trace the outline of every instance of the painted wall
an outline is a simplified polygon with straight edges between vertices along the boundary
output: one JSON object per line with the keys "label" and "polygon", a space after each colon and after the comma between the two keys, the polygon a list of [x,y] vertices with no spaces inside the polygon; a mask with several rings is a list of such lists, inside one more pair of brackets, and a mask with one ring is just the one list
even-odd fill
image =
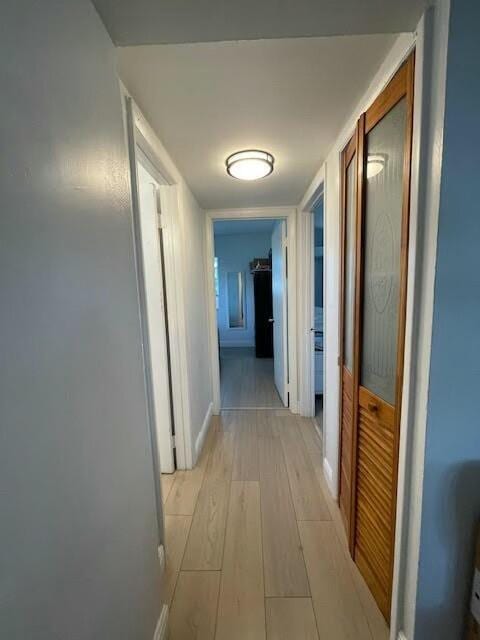
{"label": "painted wall", "polygon": [[480,383],[480,273],[478,251],[480,239],[480,218],[478,204],[478,167],[480,94],[478,25],[480,21],[480,5],[467,0],[452,0],[450,14],[445,121],[433,322],[433,328],[424,473],[424,486],[415,638],[421,640],[434,637],[443,640],[461,637],[470,593],[475,529],[480,519],[480,424],[478,402]]}
{"label": "painted wall", "polygon": [[2,206],[0,221],[0,349],[2,365],[0,371],[0,637],[14,639],[90,638],[151,639],[160,612],[161,582],[157,552],[158,538],[150,441],[147,421],[126,150],[113,46],[91,4],[74,0],[16,0],[3,6],[0,45],[0,67],[3,95],[0,105],[0,147],[4,150],[0,175]]}
{"label": "painted wall", "polygon": [[[219,261],[219,308],[217,312],[217,317],[220,339],[220,346],[246,346],[251,347],[255,346],[255,314],[253,283],[253,276],[250,272],[249,263],[255,258],[267,258],[271,245],[271,233],[261,233],[259,234],[248,234],[216,235],[215,240],[215,254]],[[244,329],[237,328],[229,329],[228,313],[227,272],[243,272],[246,286],[245,299],[246,325]]]}
{"label": "painted wall", "polygon": [[205,263],[205,233],[206,219],[204,211],[200,208],[188,187],[182,179],[180,186],[179,208],[182,226],[183,262],[183,284],[185,307],[185,322],[187,342],[187,368],[189,383],[190,425],[191,439],[193,446],[193,463],[200,450],[197,441],[212,404],[212,388],[211,379],[206,284]]}

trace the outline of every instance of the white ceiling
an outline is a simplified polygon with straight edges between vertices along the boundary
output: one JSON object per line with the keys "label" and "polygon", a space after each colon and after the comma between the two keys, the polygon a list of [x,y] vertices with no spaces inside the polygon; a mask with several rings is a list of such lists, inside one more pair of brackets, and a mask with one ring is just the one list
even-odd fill
{"label": "white ceiling", "polygon": [[272,233],[275,225],[277,221],[273,219],[251,219],[247,220],[224,220],[214,222],[214,232],[215,236],[222,235],[253,234],[263,234]]}
{"label": "white ceiling", "polygon": [[237,1],[229,0],[93,0],[114,42],[121,45],[199,42],[275,38],[407,32],[414,29],[427,0],[241,0]]}
{"label": "white ceiling", "polygon": [[[315,173],[320,167],[344,122],[372,78],[397,36],[388,35],[312,38],[129,47],[119,49],[119,67],[121,77],[172,156],[202,206],[207,209],[258,206],[297,205]],[[231,152],[250,148],[264,149],[275,155],[275,172],[261,181],[246,183],[233,179],[226,174],[224,161]]]}

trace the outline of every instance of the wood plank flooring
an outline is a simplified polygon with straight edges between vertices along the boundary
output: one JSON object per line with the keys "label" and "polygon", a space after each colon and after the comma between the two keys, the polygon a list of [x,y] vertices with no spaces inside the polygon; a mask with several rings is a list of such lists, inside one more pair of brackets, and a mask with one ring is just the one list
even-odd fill
{"label": "wood plank flooring", "polygon": [[261,530],[260,494],[259,483],[254,481],[232,481],[228,519],[218,607],[216,640],[261,640],[266,637]]}
{"label": "wood plank flooring", "polygon": [[[280,438],[276,436],[272,426],[269,435],[258,438],[260,485],[262,500],[262,524],[265,582],[265,593],[266,597],[293,596],[310,596],[310,591],[301,546],[295,512],[291,496],[289,481]],[[267,412],[259,412],[259,418],[273,423],[276,419]]]}
{"label": "wood plank flooring", "polygon": [[224,543],[233,461],[233,433],[227,433],[217,432],[211,454],[204,481],[200,491],[194,515],[190,534],[183,561],[183,569],[198,570],[221,570],[222,562]]}
{"label": "wood plank flooring", "polygon": [[255,348],[229,347],[220,349],[221,369],[220,373],[221,387],[221,408],[267,408],[284,407],[274,384],[273,358],[255,358]]}
{"label": "wood plank flooring", "polygon": [[220,579],[220,571],[182,571],[179,577],[176,592],[176,596],[171,611],[169,623],[170,629],[170,637],[179,640],[206,640],[214,637],[218,595]]}
{"label": "wood plank flooring", "polygon": [[319,640],[316,622],[310,598],[268,598],[266,601],[266,613],[267,635],[269,640],[291,640],[295,638],[302,640]]}
{"label": "wood plank flooring", "polygon": [[163,496],[166,507],[167,599],[170,604],[170,640],[388,640],[388,629],[348,551],[339,511],[326,485],[322,469],[322,444],[312,420],[298,417],[283,409],[226,411],[213,420],[197,469],[162,477]]}

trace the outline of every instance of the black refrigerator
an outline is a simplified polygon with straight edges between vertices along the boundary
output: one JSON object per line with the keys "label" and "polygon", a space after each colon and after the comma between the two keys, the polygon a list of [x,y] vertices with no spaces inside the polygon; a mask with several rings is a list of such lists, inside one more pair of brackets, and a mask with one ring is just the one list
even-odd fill
{"label": "black refrigerator", "polygon": [[273,321],[272,290],[272,274],[271,270],[258,270],[253,272],[254,284],[255,324],[255,345],[257,358],[273,358]]}

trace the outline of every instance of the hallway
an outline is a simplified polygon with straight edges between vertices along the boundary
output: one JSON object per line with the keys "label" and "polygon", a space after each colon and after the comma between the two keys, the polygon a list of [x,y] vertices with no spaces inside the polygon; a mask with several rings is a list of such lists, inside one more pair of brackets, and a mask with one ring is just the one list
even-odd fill
{"label": "hallway", "polygon": [[235,640],[257,639],[280,640],[385,640],[388,636],[387,627],[364,582],[349,555],[340,514],[325,484],[322,468],[321,442],[310,419],[301,418],[282,409],[264,410],[223,411],[221,417],[214,417],[197,468],[162,477],[165,514],[167,559],[165,598],[170,605],[170,639]]}
{"label": "hallway", "polygon": [[475,542],[480,526],[480,453],[478,395],[480,384],[480,217],[478,213],[480,2],[469,0],[316,0],[246,2],[143,0],[22,0],[2,4],[0,135],[6,167],[0,174],[2,209],[0,224],[0,350],[2,361],[0,389],[0,640],[377,640],[455,640],[480,638]]}
{"label": "hallway", "polygon": [[221,367],[220,371],[221,389],[221,405],[223,409],[282,408],[282,403],[274,383],[273,358],[255,358],[255,348],[244,347],[221,347],[220,352]]}

